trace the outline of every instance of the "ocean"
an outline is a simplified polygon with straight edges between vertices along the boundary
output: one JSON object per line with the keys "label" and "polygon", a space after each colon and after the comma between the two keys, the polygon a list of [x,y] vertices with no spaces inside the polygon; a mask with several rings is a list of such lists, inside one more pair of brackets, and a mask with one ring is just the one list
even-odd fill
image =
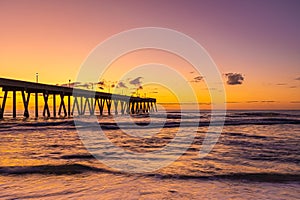
{"label": "ocean", "polygon": [[[200,158],[199,153],[207,134],[217,134],[208,130],[212,113],[208,111],[199,112],[187,110],[183,112],[173,111],[166,113],[158,112],[147,115],[140,115],[132,116],[126,115],[76,118],[76,124],[72,118],[44,119],[11,119],[7,117],[0,122],[0,199],[300,199],[300,111],[261,111],[233,110],[227,111],[225,123],[216,143],[206,156]],[[95,136],[100,127],[104,137],[96,137],[86,143],[86,137]],[[166,145],[172,146],[171,151],[161,153]],[[180,137],[192,135],[187,141]],[[175,159],[174,161],[163,163],[170,158]],[[106,145],[105,141],[110,141],[112,146]],[[171,142],[179,135],[176,143]],[[115,147],[124,151],[114,151]],[[223,126],[216,122],[214,126]],[[213,119],[218,120],[218,116]]]}

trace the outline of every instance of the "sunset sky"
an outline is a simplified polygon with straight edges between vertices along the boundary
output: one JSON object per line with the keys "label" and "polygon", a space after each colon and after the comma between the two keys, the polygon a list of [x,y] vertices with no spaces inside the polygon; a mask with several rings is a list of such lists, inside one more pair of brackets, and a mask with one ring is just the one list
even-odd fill
{"label": "sunset sky", "polygon": [[[259,0],[255,1],[225,0],[202,1],[198,0],[180,1],[171,0],[147,1],[143,0],[115,1],[54,0],[48,1],[30,1],[0,0],[0,77],[35,81],[35,73],[38,72],[40,82],[51,84],[66,84],[69,79],[76,80],[80,67],[91,51],[100,43],[114,34],[134,28],[147,27],[162,27],[176,30],[189,36],[203,46],[217,65],[222,76],[226,91],[228,109],[300,109],[300,1],[294,0]],[[124,74],[139,65],[150,63],[161,63],[175,68],[187,81],[197,93],[197,98],[199,102],[204,104],[209,102],[209,94],[205,85],[205,80],[195,78],[201,75],[194,72],[193,67],[180,58],[166,52],[150,50],[145,50],[129,54],[117,60],[100,80],[110,81],[109,84],[120,81],[126,85],[127,89],[116,91],[125,94],[130,94],[139,83],[144,87],[139,93],[149,96],[157,97],[159,102],[174,102],[171,92],[155,85],[142,85],[148,80],[143,73],[124,76]],[[157,76],[164,78],[169,77],[164,73],[157,72]]]}

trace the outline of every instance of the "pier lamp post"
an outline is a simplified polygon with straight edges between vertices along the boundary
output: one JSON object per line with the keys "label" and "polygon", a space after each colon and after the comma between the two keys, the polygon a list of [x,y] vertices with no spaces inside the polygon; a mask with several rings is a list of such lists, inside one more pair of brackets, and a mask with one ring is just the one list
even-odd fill
{"label": "pier lamp post", "polygon": [[69,89],[70,87],[71,79],[69,79]]}
{"label": "pier lamp post", "polygon": [[38,73],[36,73],[36,83],[38,83]]}

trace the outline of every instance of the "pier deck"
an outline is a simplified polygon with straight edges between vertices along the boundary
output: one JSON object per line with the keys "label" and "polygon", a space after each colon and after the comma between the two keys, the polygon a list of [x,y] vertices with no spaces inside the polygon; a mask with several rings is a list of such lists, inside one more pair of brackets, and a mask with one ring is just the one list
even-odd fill
{"label": "pier deck", "polygon": [[[12,117],[16,118],[17,114],[16,110],[17,92],[21,93],[23,105],[24,105],[24,117],[30,117],[28,108],[31,94],[35,96],[34,106],[35,104],[35,118],[39,117],[39,95],[43,96],[43,117],[69,116],[73,116],[76,110],[78,115],[85,115],[87,110],[89,115],[94,115],[98,106],[99,111],[102,116],[105,108],[110,116],[112,104],[116,115],[120,109],[121,114],[128,114],[145,113],[157,111],[156,102],[156,98],[143,98],[123,95],[101,92],[75,88],[31,82],[4,78],[0,78],[0,87],[4,93],[2,100],[2,104],[0,104],[0,120],[4,117],[5,106],[8,98],[8,94],[12,92]],[[52,116],[51,114],[48,102],[50,94],[52,97]],[[57,113],[57,102],[56,97],[60,99]]]}

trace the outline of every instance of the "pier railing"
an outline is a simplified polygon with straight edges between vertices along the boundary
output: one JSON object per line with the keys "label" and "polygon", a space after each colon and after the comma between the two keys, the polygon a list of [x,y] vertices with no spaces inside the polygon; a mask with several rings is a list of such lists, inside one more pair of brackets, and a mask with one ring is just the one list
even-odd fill
{"label": "pier railing", "polygon": [[[16,119],[17,113],[17,92],[21,93],[24,110],[24,117],[28,118],[30,114],[28,109],[30,101],[31,94],[34,94],[35,98],[34,104],[35,106],[35,117],[39,117],[39,95],[43,96],[43,117],[74,116],[76,110],[78,115],[84,115],[87,113],[90,115],[94,115],[98,107],[100,115],[102,115],[106,106],[108,115],[111,115],[112,105],[114,106],[115,115],[119,113],[124,114],[130,114],[145,113],[157,111],[156,102],[156,98],[143,98],[124,95],[115,94],[68,87],[38,83],[10,79],[4,78],[0,78],[0,87],[4,93],[2,100],[2,105],[0,102],[0,119],[2,119],[4,115],[6,102],[8,98],[9,93],[12,93],[12,117]],[[52,94],[52,115],[51,113],[49,103],[49,98]],[[57,109],[57,103],[59,103],[58,112]],[[56,97],[60,100],[58,102]]]}

